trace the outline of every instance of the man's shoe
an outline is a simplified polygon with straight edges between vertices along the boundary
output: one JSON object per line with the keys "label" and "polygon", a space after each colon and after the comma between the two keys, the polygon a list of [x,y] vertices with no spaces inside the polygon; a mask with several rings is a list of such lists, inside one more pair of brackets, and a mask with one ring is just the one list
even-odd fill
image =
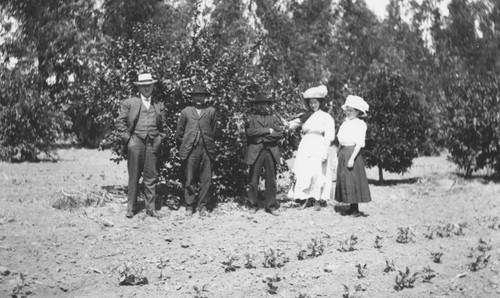
{"label": "man's shoe", "polygon": [[146,210],[146,214],[151,217],[153,217],[159,219],[161,218],[161,215],[155,210]]}
{"label": "man's shoe", "polygon": [[133,211],[127,211],[126,216],[126,218],[133,218],[134,214]]}
{"label": "man's shoe", "polygon": [[202,207],[200,209],[199,207],[197,214],[198,212],[199,217],[205,217],[207,213],[207,212],[206,208]]}
{"label": "man's shoe", "polygon": [[191,208],[186,208],[185,214],[187,215],[185,216],[191,217],[193,213],[193,209]]}
{"label": "man's shoe", "polygon": [[278,216],[280,215],[277,210],[273,209],[267,209],[266,212],[274,216]]}
{"label": "man's shoe", "polygon": [[260,209],[256,206],[249,208],[249,212],[252,214],[254,214]]}
{"label": "man's shoe", "polygon": [[319,211],[321,210],[321,206],[319,201],[316,201],[314,204],[314,209],[315,211]]}

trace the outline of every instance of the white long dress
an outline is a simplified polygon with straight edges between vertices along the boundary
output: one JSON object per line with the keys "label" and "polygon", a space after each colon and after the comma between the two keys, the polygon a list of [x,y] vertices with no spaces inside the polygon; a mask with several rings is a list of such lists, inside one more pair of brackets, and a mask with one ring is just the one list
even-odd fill
{"label": "white long dress", "polygon": [[[335,126],[334,119],[326,112],[319,110],[312,114],[306,122],[301,125],[300,118],[290,122],[290,129],[295,129],[302,126],[302,137],[297,152],[293,169],[296,180],[293,190],[293,194],[288,194],[295,199],[304,199],[313,198],[323,200],[330,200],[333,196],[332,179],[336,157],[333,153],[336,151],[330,146],[335,137]],[[326,163],[322,161],[326,159]]]}

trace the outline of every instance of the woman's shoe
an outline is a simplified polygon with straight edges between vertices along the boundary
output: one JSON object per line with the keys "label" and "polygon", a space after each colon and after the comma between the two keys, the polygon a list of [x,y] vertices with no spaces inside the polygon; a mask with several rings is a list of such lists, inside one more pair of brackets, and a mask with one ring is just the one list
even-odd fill
{"label": "woman's shoe", "polygon": [[315,211],[319,211],[321,210],[321,206],[319,201],[316,201],[314,204],[314,209]]}
{"label": "woman's shoe", "polygon": [[301,205],[299,209],[302,210],[306,208],[307,208],[310,203],[310,199],[309,198],[305,200],[305,202]]}

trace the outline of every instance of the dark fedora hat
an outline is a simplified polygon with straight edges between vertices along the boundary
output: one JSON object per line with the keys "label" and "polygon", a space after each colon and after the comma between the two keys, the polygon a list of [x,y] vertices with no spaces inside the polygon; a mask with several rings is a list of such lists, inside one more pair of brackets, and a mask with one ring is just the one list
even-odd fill
{"label": "dark fedora hat", "polygon": [[273,102],[273,99],[268,97],[266,94],[262,93],[257,93],[254,98],[249,100],[249,103],[267,102],[269,103]]}
{"label": "dark fedora hat", "polygon": [[199,94],[210,95],[211,93],[207,91],[206,87],[200,84],[194,84],[191,92],[188,93],[192,95],[195,94]]}

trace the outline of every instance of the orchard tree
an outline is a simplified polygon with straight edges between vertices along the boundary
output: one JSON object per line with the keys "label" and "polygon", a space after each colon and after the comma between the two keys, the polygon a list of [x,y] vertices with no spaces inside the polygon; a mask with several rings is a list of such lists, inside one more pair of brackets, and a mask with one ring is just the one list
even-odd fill
{"label": "orchard tree", "polygon": [[42,89],[33,86],[38,86],[36,73],[33,69],[27,68],[22,68],[22,62],[15,67],[10,69],[4,66],[0,66],[0,128],[0,160],[5,161],[38,161],[40,153],[45,153],[45,157],[51,157],[54,152],[54,144],[60,136],[64,122],[64,116],[58,108],[50,102],[48,93]]}
{"label": "orchard tree", "polygon": [[496,174],[500,174],[500,81],[498,76],[491,76],[487,79],[470,76],[447,88],[445,94],[448,99],[444,104],[442,111],[444,131],[446,138],[446,146],[449,152],[449,159],[456,164],[464,171],[465,176],[469,177],[478,170],[485,169],[493,170]]}
{"label": "orchard tree", "polygon": [[381,69],[373,75],[374,85],[363,95],[370,107],[367,120],[368,128],[366,139],[366,161],[368,167],[378,166],[379,172],[379,179],[383,181],[383,170],[395,173],[405,173],[411,166],[413,161],[419,154],[418,149],[420,144],[425,138],[426,131],[429,126],[428,114],[421,102],[420,98],[407,91],[405,82],[400,74]]}
{"label": "orchard tree", "polygon": [[53,0],[42,1],[28,0],[11,0],[1,4],[6,14],[16,19],[19,25],[18,32],[10,39],[0,46],[1,53],[8,59],[12,57],[20,61],[28,62],[37,70],[32,72],[34,85],[28,87],[47,94],[46,101],[63,112],[67,121],[66,125],[62,127],[63,131],[69,134],[74,132],[78,140],[85,146],[95,147],[98,143],[102,128],[98,122],[98,116],[89,106],[86,100],[86,86],[91,85],[96,78],[96,74],[103,66],[104,50],[107,40],[102,33],[100,26],[101,12],[95,8],[94,1],[75,1]]}

